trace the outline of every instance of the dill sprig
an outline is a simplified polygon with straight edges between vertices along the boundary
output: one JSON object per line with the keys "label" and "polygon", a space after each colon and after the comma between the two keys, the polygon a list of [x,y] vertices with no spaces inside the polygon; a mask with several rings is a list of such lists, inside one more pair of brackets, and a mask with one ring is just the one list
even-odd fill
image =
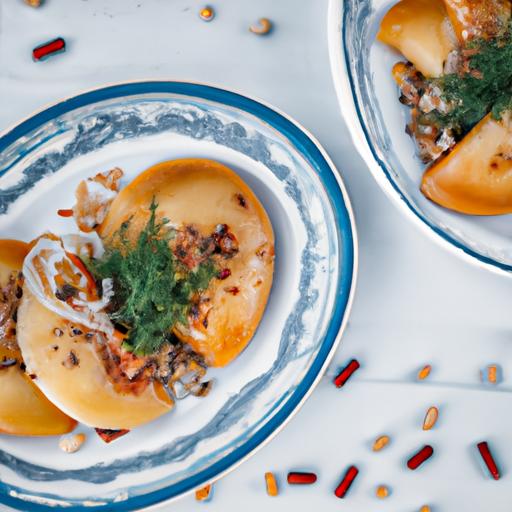
{"label": "dill sprig", "polygon": [[451,126],[456,132],[463,134],[467,132],[487,114],[491,111],[493,118],[500,120],[503,112],[512,108],[512,24],[508,28],[502,35],[492,39],[476,39],[467,44],[462,51],[470,54],[467,58],[467,66],[464,71],[444,75],[430,81],[433,85],[437,85],[441,90],[443,99],[453,106],[447,113],[435,111],[424,116],[442,126]]}
{"label": "dill sprig", "polygon": [[186,323],[191,299],[196,293],[206,289],[217,272],[214,262],[210,259],[200,263],[193,271],[188,269],[178,261],[171,248],[170,243],[175,233],[168,225],[168,220],[164,218],[158,219],[156,214],[158,205],[153,198],[150,208],[150,218],[135,242],[130,241],[127,234],[131,220],[126,221],[111,239],[102,258],[89,260],[88,265],[96,279],[112,278],[114,283],[114,298],[110,314],[111,320],[128,328],[128,336],[125,347],[139,355],[155,354],[165,342],[172,328],[178,323]]}

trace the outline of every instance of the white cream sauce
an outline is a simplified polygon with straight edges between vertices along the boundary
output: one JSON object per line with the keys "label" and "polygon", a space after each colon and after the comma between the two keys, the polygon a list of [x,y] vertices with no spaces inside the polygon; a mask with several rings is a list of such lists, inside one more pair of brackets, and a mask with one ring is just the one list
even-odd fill
{"label": "white cream sauce", "polygon": [[[104,310],[113,295],[113,284],[111,279],[104,279],[102,283],[103,292],[100,300],[88,300],[87,294],[82,290],[86,290],[88,285],[87,278],[68,255],[61,239],[56,240],[43,236],[38,241],[24,260],[23,271],[25,282],[30,291],[43,306],[71,322],[79,324],[94,330],[102,331],[109,336],[113,335],[114,328],[107,314]],[[55,278],[60,275],[66,283],[66,275],[58,271],[57,266],[65,262],[70,265],[74,273],[80,276],[78,284],[69,282],[80,290],[77,297],[71,299],[72,304],[57,298],[59,288]]]}

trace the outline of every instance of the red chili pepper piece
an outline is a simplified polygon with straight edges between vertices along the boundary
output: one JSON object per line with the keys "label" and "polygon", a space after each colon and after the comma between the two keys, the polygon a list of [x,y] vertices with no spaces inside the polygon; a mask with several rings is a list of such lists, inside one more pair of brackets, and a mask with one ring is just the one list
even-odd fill
{"label": "red chili pepper piece", "polygon": [[353,358],[348,364],[335,378],[333,382],[339,388],[343,387],[344,385],[353,374],[356,370],[360,368],[360,365],[358,361]]}
{"label": "red chili pepper piece", "polygon": [[315,483],[317,480],[317,475],[313,473],[307,472],[289,472],[287,478],[288,484],[295,485],[306,485]]}
{"label": "red chili pepper piece", "polygon": [[74,214],[73,209],[58,209],[57,212],[58,215],[62,217],[72,217]]}
{"label": "red chili pepper piece", "polygon": [[347,470],[342,480],[333,493],[339,498],[344,498],[358,474],[359,470],[354,466],[350,466]]}
{"label": "red chili pepper piece", "polygon": [[33,49],[32,53],[34,61],[40,61],[48,57],[61,52],[65,51],[66,45],[65,41],[62,37],[58,37]]}
{"label": "red chili pepper piece", "polygon": [[120,430],[104,429],[96,428],[95,430],[97,433],[105,443],[109,443],[130,432],[129,430],[124,429]]}
{"label": "red chili pepper piece", "polygon": [[500,480],[500,473],[496,463],[489,448],[488,443],[484,441],[477,444],[477,446],[481,456],[485,463],[492,477],[496,480]]}
{"label": "red chili pepper piece", "polygon": [[228,278],[231,274],[231,270],[229,268],[225,268],[221,270],[218,275],[218,279],[223,280]]}
{"label": "red chili pepper piece", "polygon": [[433,455],[434,451],[431,445],[426,445],[409,459],[407,463],[408,468],[412,470],[416,469]]}

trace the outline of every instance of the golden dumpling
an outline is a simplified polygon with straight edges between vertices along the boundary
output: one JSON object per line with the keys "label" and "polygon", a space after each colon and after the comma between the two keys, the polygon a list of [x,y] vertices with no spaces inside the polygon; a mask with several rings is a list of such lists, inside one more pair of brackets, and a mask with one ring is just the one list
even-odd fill
{"label": "golden dumpling", "polygon": [[160,163],[145,171],[119,193],[112,203],[108,215],[98,231],[104,239],[109,239],[128,218],[131,223],[143,225],[148,215],[148,207],[154,199],[158,206],[158,213],[168,219],[173,226],[185,226],[190,233],[197,233],[204,237],[212,233],[221,239],[227,251],[217,278],[212,279],[208,288],[201,296],[200,304],[189,317],[187,325],[178,325],[174,330],[178,338],[192,346],[195,351],[202,355],[209,366],[224,366],[234,359],[246,346],[253,336],[264,312],[272,284],[274,261],[274,238],[271,224],[263,207],[252,191],[236,173],[220,163],[204,159],[185,159]]}
{"label": "golden dumpling", "polygon": [[478,123],[448,155],[437,162],[424,174],[421,187],[423,194],[437,204],[458,212],[475,215],[496,215],[512,213],[512,128],[509,116],[505,114],[499,122],[489,114]]}
{"label": "golden dumpling", "polygon": [[[70,326],[68,321],[43,306],[26,287],[18,312],[18,339],[28,370],[37,376],[35,382],[50,399],[71,416],[87,425],[104,429],[130,429],[150,421],[166,413],[173,407],[173,403],[159,383],[152,383],[140,394],[119,391],[107,374],[104,363],[94,343],[84,340],[85,329],[80,326]],[[79,334],[72,331],[79,328]]]}
{"label": "golden dumpling", "polygon": [[390,9],[383,18],[377,37],[380,41],[393,47],[403,54],[425,77],[437,77],[442,75],[445,62],[449,54],[455,47],[455,37],[444,5],[443,0],[401,0]]}
{"label": "golden dumpling", "polygon": [[[0,370],[0,388],[2,392],[2,399],[0,403],[0,432],[13,435],[32,436],[58,435],[70,432],[76,426],[76,422],[58,409],[48,400],[34,384],[31,378],[20,366],[23,360],[14,339],[9,340],[9,335],[15,339],[14,325],[6,325],[13,318],[8,318],[7,309],[9,305],[9,294],[18,292],[9,288],[17,284],[10,280],[21,270],[24,258],[28,252],[29,246],[25,243],[13,240],[0,240],[0,284],[3,304],[6,308],[2,310],[0,350],[0,359],[2,366]],[[7,332],[11,328],[11,333]]]}

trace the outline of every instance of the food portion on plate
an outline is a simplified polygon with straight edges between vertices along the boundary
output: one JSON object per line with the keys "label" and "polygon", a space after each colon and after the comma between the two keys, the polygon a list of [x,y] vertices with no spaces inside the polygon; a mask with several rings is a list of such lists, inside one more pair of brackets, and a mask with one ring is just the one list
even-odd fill
{"label": "food portion on plate", "polygon": [[512,33],[511,2],[507,0],[401,0],[386,13],[381,23],[377,38],[400,52],[408,61],[394,64],[392,74],[400,89],[400,102],[411,108],[411,119],[405,130],[415,139],[421,160],[429,166],[422,179],[421,190],[426,197],[444,207],[461,213],[475,215],[496,215],[512,213],[512,120],[510,113],[512,106]]}
{"label": "food portion on plate", "polygon": [[213,384],[205,378],[209,366],[226,366],[248,345],[261,319],[271,290],[274,264],[274,237],[270,221],[257,197],[235,172],[220,163],[202,159],[182,159],[158,164],[142,173],[124,188],[120,186],[124,173],[117,168],[82,181],[76,191],[76,204],[70,210],[58,210],[61,216],[74,218],[80,232],[60,237],[46,232],[31,243],[23,262],[19,286],[24,290],[17,309],[17,343],[31,380],[48,399],[73,419],[106,432],[131,429],[154,419],[172,410],[177,401],[188,395],[205,396]]}
{"label": "food portion on plate", "polygon": [[48,400],[33,382],[32,376],[28,373],[17,343],[17,316],[19,303],[22,298],[22,279],[21,271],[24,259],[31,248],[21,241],[0,239],[0,388],[2,392],[2,399],[0,403],[0,433],[24,436],[40,436],[64,434],[74,429],[76,421],[67,416]]}

